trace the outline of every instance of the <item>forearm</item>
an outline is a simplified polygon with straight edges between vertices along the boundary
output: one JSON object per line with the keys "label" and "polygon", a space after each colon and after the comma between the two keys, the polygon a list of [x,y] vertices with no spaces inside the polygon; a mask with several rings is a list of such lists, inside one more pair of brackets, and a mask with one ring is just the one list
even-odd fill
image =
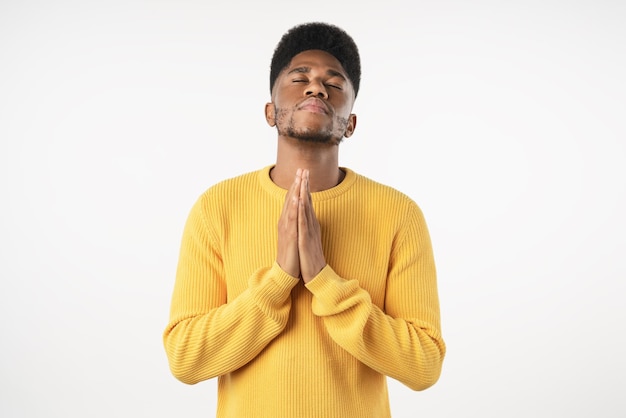
{"label": "forearm", "polygon": [[373,303],[367,291],[361,288],[356,280],[345,280],[338,276],[327,266],[317,278],[306,285],[313,294],[313,312],[323,318],[327,331],[336,342],[360,361],[380,373],[398,380],[414,390],[423,390],[434,384],[439,377],[445,352],[445,347],[438,324],[438,317],[430,322],[423,318],[393,317],[385,313]]}
{"label": "forearm", "polygon": [[178,379],[186,383],[192,384],[224,374],[237,369],[254,359],[262,349],[283,330],[287,322],[291,305],[290,292],[297,280],[287,275],[275,265],[273,267],[259,271],[250,280],[249,288],[232,301],[200,311],[195,303],[190,300],[195,296],[181,292],[175,292],[172,304],[171,320],[162,336],[172,372]]}

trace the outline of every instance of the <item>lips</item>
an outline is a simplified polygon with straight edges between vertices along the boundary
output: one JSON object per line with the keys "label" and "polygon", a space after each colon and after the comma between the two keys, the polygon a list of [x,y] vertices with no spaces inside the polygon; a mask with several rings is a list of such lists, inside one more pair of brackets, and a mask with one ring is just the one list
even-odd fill
{"label": "lips", "polygon": [[304,110],[315,113],[319,113],[328,114],[329,112],[327,107],[325,103],[320,99],[312,97],[307,99],[303,102],[302,102],[298,108],[300,110]]}

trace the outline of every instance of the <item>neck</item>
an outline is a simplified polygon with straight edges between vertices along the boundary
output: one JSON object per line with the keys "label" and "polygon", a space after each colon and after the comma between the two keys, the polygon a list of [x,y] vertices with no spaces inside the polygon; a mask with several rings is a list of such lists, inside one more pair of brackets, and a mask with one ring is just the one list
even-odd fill
{"label": "neck", "polygon": [[329,189],[338,185],[343,179],[345,173],[339,169],[338,160],[338,145],[334,145],[297,142],[279,138],[276,164],[270,174],[272,179],[275,184],[284,189],[289,189],[294,180],[297,168],[308,169],[310,173],[310,188],[311,192],[317,192]]}

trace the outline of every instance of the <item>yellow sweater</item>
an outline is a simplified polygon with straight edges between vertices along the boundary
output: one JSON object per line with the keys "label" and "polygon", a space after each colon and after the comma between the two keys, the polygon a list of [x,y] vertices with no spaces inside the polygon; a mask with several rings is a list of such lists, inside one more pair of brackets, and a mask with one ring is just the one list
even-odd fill
{"label": "yellow sweater", "polygon": [[270,181],[269,167],[221,182],[207,190],[192,208],[184,230],[169,322],[163,336],[171,370],[180,381],[191,384],[218,377],[218,398],[217,417],[241,418],[372,417],[390,417],[386,375],[416,390],[424,390],[439,379],[446,346],[441,336],[439,306],[434,259],[429,234],[421,210],[410,198],[396,190],[368,179],[349,169],[343,181],[334,188],[312,194],[313,205],[321,226],[324,252],[328,264],[308,285],[284,272],[276,263],[277,224],[287,192]]}

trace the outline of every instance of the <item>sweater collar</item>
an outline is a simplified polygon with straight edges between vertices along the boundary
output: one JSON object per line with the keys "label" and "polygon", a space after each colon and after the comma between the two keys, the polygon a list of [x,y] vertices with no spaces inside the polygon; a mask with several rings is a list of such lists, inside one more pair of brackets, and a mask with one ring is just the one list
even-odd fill
{"label": "sweater collar", "polygon": [[[346,174],[343,180],[336,186],[329,189],[318,192],[312,193],[312,200],[315,202],[331,199],[343,194],[351,188],[357,180],[358,176],[353,170],[345,167],[340,167]],[[278,199],[284,200],[287,190],[276,185],[270,178],[270,171],[275,165],[269,165],[258,171],[258,176],[261,186],[268,192]]]}

